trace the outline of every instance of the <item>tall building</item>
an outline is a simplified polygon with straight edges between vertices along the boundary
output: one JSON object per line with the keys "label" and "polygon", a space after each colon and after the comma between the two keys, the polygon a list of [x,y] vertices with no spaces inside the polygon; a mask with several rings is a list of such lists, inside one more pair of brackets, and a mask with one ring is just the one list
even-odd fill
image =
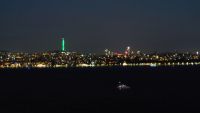
{"label": "tall building", "polygon": [[61,46],[62,51],[65,51],[65,41],[63,37],[62,40],[62,46],[61,44],[62,48]]}
{"label": "tall building", "polygon": [[131,48],[128,46],[125,51],[125,55],[130,55],[131,53]]}

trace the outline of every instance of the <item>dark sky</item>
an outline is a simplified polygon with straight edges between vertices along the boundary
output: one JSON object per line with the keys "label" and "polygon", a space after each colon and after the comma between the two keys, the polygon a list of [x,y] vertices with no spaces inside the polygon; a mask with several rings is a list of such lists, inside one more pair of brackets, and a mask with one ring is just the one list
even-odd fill
{"label": "dark sky", "polygon": [[105,48],[115,51],[120,51],[124,50],[126,46],[130,46],[135,50],[139,49],[144,52],[151,51],[158,51],[163,52],[176,50],[189,51],[195,51],[200,50],[200,0],[0,0],[0,50],[21,51],[31,52],[38,51],[55,50],[60,48],[60,40],[59,35],[64,34],[68,49],[71,51],[88,52],[103,52]]}

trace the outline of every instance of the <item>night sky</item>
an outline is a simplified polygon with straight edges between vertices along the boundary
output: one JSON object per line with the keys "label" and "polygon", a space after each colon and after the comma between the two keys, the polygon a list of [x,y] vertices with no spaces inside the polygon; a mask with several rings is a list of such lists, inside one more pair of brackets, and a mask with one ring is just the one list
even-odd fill
{"label": "night sky", "polygon": [[60,49],[60,35],[64,35],[67,45],[67,49],[71,51],[86,52],[94,52],[96,53],[103,52],[105,48],[115,51],[123,51],[128,45],[135,50],[140,50],[145,52],[154,51],[164,52],[177,50],[186,51],[195,51],[200,50],[200,0],[0,0],[0,50],[17,51],[29,52],[53,50]]}

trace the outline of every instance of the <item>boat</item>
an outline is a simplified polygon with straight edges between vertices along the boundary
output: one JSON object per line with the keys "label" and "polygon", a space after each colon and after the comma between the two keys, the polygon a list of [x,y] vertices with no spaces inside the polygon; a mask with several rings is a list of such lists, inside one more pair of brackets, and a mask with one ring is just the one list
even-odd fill
{"label": "boat", "polygon": [[123,84],[120,82],[118,82],[117,89],[120,90],[126,90],[130,89],[130,86]]}

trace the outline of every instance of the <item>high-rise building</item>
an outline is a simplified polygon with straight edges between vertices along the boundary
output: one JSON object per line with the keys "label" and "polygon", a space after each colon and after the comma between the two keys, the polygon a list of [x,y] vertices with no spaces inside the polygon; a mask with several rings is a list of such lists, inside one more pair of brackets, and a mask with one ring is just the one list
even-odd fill
{"label": "high-rise building", "polygon": [[130,55],[131,53],[131,48],[128,46],[125,51],[125,55]]}
{"label": "high-rise building", "polygon": [[63,37],[62,40],[62,46],[61,44],[62,48],[61,46],[62,51],[65,51],[65,41]]}

